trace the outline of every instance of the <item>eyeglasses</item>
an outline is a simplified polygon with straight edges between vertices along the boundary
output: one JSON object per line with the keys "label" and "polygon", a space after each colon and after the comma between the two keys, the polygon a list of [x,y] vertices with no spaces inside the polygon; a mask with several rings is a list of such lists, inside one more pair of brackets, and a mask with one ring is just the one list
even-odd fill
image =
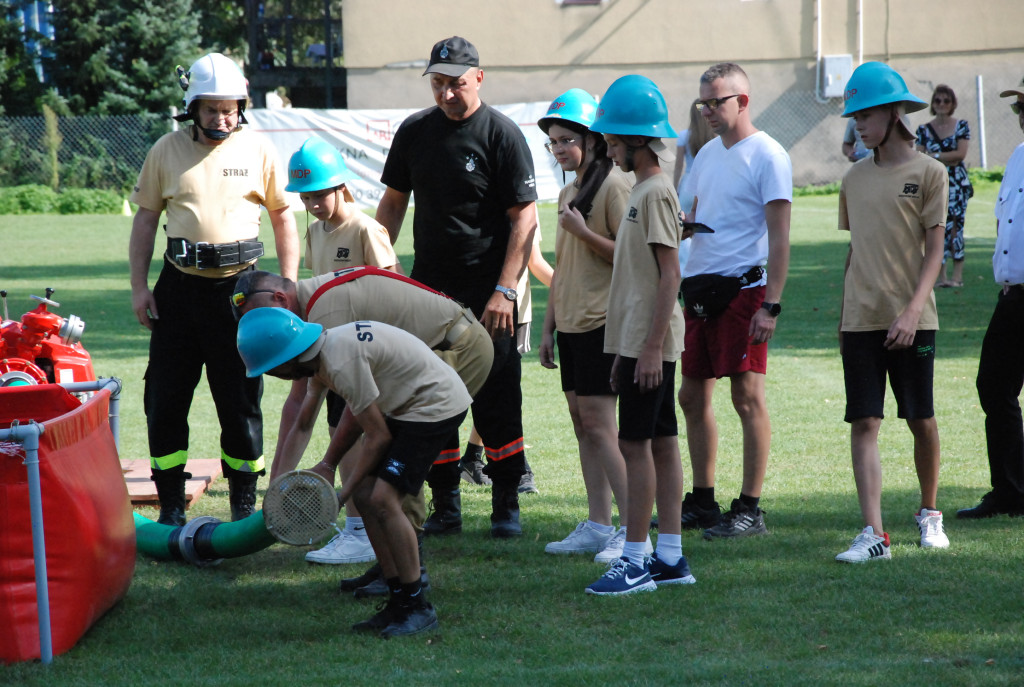
{"label": "eyeglasses", "polygon": [[1020,115],[1024,106],[1024,102],[1021,101],[1017,101],[1009,104],[1012,111],[1015,115]]}
{"label": "eyeglasses", "polygon": [[702,111],[707,108],[713,111],[718,109],[729,99],[738,97],[742,94],[735,94],[719,98],[713,98],[706,100],[701,100],[696,102],[695,106],[698,111]]}
{"label": "eyeglasses", "polygon": [[253,290],[247,293],[239,292],[232,294],[231,301],[234,307],[239,308],[243,306],[247,301],[247,299],[253,295],[260,293],[274,293],[274,290],[264,290],[256,289],[258,290]]}
{"label": "eyeglasses", "polygon": [[949,104],[952,102],[950,98],[934,98],[932,103],[939,104]]}
{"label": "eyeglasses", "polygon": [[575,143],[578,140],[574,138],[563,138],[555,140],[551,140],[543,145],[549,153],[554,153],[554,148],[558,147],[563,149]]}

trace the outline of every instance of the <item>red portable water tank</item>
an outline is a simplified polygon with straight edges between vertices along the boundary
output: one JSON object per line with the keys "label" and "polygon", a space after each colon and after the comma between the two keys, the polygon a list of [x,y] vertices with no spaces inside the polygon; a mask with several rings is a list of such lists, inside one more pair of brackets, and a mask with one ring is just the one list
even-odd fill
{"label": "red portable water tank", "polygon": [[[46,427],[39,439],[39,461],[51,620],[53,655],[58,655],[71,649],[91,625],[127,593],[135,569],[136,541],[132,510],[108,419],[109,390],[100,390],[84,404],[57,384],[43,384],[0,389],[0,429],[8,429],[16,419],[21,425],[32,419]],[[28,484],[24,449],[19,443],[0,443],[0,661],[13,662],[41,658]]]}

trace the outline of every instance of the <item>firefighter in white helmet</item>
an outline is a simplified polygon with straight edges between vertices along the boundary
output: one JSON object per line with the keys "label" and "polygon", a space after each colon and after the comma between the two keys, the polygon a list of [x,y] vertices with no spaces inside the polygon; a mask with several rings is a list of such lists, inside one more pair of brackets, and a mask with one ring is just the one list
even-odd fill
{"label": "firefighter in white helmet", "polygon": [[[148,154],[130,200],[139,206],[133,222],[129,251],[133,311],[141,324],[151,330],[150,357],[145,379],[145,404],[152,472],[161,505],[159,523],[184,525],[186,462],[189,455],[188,412],[204,366],[220,424],[220,458],[229,483],[232,518],[236,520],[255,512],[256,480],[264,472],[260,380],[247,378],[235,346],[236,324],[228,302],[240,272],[253,269],[264,248],[259,236],[261,205],[268,210],[282,275],[296,279],[299,249],[294,219],[285,196],[286,173],[270,141],[241,127],[248,98],[246,80],[239,66],[223,54],[210,53],[197,60],[188,72],[179,67],[178,78],[185,91],[185,113],[175,119],[192,125],[162,136]],[[166,237],[160,241],[163,266],[153,290],[147,280],[161,214],[166,213],[163,225]]]}

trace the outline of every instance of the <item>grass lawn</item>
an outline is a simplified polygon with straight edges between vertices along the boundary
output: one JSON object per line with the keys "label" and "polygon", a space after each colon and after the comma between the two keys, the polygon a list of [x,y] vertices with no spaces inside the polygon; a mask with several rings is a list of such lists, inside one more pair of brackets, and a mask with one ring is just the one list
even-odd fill
{"label": "grass lawn", "polygon": [[[947,551],[921,551],[913,515],[919,503],[910,436],[890,397],[880,439],[884,471],[883,510],[893,543],[892,561],[849,567],[832,561],[862,527],[850,468],[848,427],[842,420],[845,400],[835,336],[846,242],[836,228],[836,196],[801,197],[793,204],[792,263],[777,334],[772,343],[767,386],[773,429],[772,455],[762,503],[770,535],[749,540],[705,542],[695,533],[684,533],[683,547],[699,583],[626,598],[590,598],[582,590],[604,571],[588,558],[544,555],[543,544],[564,537],[587,512],[576,447],[557,374],[539,367],[535,351],[524,359],[524,419],[529,457],[542,493],[522,499],[523,538],[500,542],[489,537],[489,489],[463,489],[464,534],[426,541],[425,554],[442,627],[439,633],[387,642],[351,633],[349,625],[374,613],[374,604],[338,594],[337,579],[360,573],[366,566],[320,567],[303,562],[303,550],[281,545],[204,570],[140,557],[128,596],[50,667],[28,664],[0,667],[0,683],[39,685],[296,685],[300,684],[507,685],[1003,685],[1024,683],[1024,634],[1019,572],[1024,564],[1024,520],[956,521],[954,510],[976,503],[989,485],[982,417],[974,385],[980,343],[997,296],[989,265],[994,241],[992,213],[996,186],[983,183],[968,208],[966,287],[937,291],[941,326],[934,388],[944,464],[939,497],[952,547]],[[0,216],[0,281],[14,319],[35,305],[27,299],[52,285],[62,315],[76,314],[87,323],[83,339],[99,374],[123,378],[122,457],[148,457],[141,392],[149,337],[130,312],[127,248],[131,219],[124,217]],[[718,500],[726,505],[739,491],[741,434],[726,387],[715,394],[720,433]],[[192,456],[217,457],[216,422],[208,392],[201,388],[192,409]],[[268,377],[265,391],[266,443],[271,453],[287,383]],[[226,483],[220,479],[189,513],[229,519]],[[555,208],[542,207],[545,253],[553,263]],[[303,461],[306,466],[318,461],[327,442],[321,430]],[[411,268],[411,229],[404,230],[398,246],[404,265]],[[540,322],[548,293],[535,283],[535,316]],[[689,460],[681,437],[686,475]]]}

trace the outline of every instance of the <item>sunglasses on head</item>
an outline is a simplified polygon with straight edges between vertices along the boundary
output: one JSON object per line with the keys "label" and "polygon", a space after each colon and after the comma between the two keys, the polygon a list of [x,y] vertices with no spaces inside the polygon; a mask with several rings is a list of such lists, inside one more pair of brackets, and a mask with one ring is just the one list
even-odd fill
{"label": "sunglasses on head", "polygon": [[247,302],[247,298],[254,294],[263,293],[274,293],[274,290],[263,290],[257,289],[247,293],[239,292],[232,294],[231,299],[232,304],[237,308],[242,307]]}

